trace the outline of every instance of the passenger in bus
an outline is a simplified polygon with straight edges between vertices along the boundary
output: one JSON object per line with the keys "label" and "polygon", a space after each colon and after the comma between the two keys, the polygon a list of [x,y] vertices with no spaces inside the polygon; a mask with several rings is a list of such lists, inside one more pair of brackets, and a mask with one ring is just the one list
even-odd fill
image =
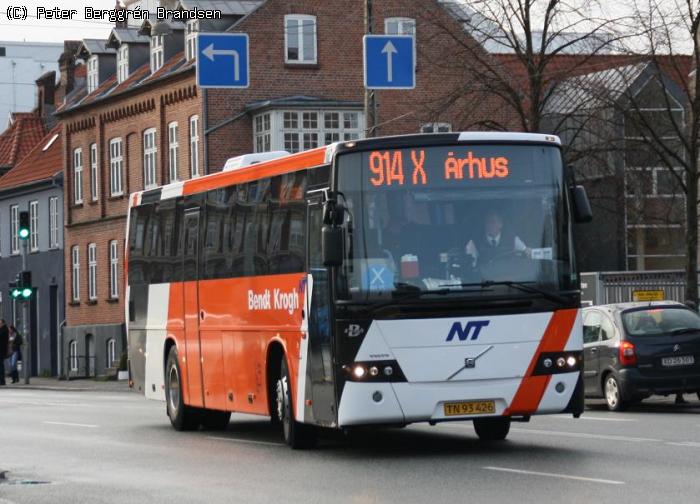
{"label": "passenger in bus", "polygon": [[496,210],[491,210],[486,215],[483,226],[483,232],[478,235],[475,239],[470,239],[466,245],[465,250],[466,254],[472,258],[473,261],[472,266],[487,264],[495,259],[513,254],[519,254],[527,257],[531,257],[531,249],[527,247],[523,241],[511,230],[504,228],[503,216]]}

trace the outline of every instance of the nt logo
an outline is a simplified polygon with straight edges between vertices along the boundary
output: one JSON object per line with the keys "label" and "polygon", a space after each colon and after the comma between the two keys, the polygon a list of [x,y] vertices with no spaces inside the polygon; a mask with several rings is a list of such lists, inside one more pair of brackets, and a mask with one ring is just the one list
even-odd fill
{"label": "nt logo", "polygon": [[457,336],[460,341],[472,340],[477,340],[482,329],[490,324],[490,320],[483,320],[481,321],[473,321],[467,322],[464,326],[459,322],[455,322],[452,326],[447,337],[446,341],[452,341]]}

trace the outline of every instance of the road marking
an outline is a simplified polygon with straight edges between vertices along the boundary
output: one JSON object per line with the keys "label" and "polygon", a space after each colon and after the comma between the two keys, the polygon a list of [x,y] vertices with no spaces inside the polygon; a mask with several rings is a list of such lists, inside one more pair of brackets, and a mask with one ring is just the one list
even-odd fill
{"label": "road marking", "polygon": [[209,436],[208,435],[207,439],[224,441],[233,442],[247,444],[253,444],[271,446],[284,446],[284,444],[280,443],[269,442],[253,440],[249,440],[237,438],[230,438]]}
{"label": "road marking", "polygon": [[695,442],[687,441],[685,442],[668,442],[665,444],[669,445],[678,446],[689,447],[700,448],[700,442]]}
{"label": "road marking", "polygon": [[570,415],[550,415],[550,418],[558,419],[577,420],[605,421],[614,422],[638,422],[638,419],[616,418],[610,418],[593,416],[583,415],[577,419],[576,419]]}
{"label": "road marking", "polygon": [[634,442],[640,443],[645,442],[660,442],[663,440],[651,438],[631,437],[626,436],[606,435],[585,433],[544,430],[529,429],[511,428],[511,432],[538,434],[552,436],[556,436],[577,438],[594,439],[619,441]]}
{"label": "road marking", "polygon": [[593,483],[597,483],[613,485],[624,485],[626,482],[620,481],[585,477],[555,473],[550,473],[515,469],[491,466],[487,466],[482,469],[493,471],[496,471],[528,475],[563,479],[588,482]]}
{"label": "road marking", "polygon": [[98,425],[90,424],[85,424],[75,423],[65,422],[47,421],[42,422],[45,424],[54,425],[66,426],[77,427],[92,428],[96,428],[100,427]]}

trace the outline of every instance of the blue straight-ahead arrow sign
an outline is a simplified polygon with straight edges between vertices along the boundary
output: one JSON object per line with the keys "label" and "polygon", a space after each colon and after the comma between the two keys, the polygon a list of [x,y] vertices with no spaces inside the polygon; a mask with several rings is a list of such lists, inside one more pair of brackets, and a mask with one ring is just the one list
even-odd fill
{"label": "blue straight-ahead arrow sign", "polygon": [[364,60],[365,88],[370,89],[415,89],[415,45],[413,36],[389,35],[365,35],[364,40]]}
{"label": "blue straight-ahead arrow sign", "polygon": [[239,33],[213,34],[201,33],[198,36],[197,76],[197,86],[204,88],[247,88],[249,84],[249,40],[247,34]]}

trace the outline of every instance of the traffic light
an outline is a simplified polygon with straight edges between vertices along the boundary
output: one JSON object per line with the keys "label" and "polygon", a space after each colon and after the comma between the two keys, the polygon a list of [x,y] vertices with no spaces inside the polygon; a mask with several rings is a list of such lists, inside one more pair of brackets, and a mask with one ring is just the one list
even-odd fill
{"label": "traffic light", "polygon": [[23,271],[17,274],[15,282],[10,282],[10,294],[13,299],[20,300],[29,300],[33,294],[33,290],[31,278],[31,271]]}
{"label": "traffic light", "polygon": [[29,211],[19,211],[19,223],[18,234],[19,238],[24,240],[28,238],[30,234],[30,226]]}

